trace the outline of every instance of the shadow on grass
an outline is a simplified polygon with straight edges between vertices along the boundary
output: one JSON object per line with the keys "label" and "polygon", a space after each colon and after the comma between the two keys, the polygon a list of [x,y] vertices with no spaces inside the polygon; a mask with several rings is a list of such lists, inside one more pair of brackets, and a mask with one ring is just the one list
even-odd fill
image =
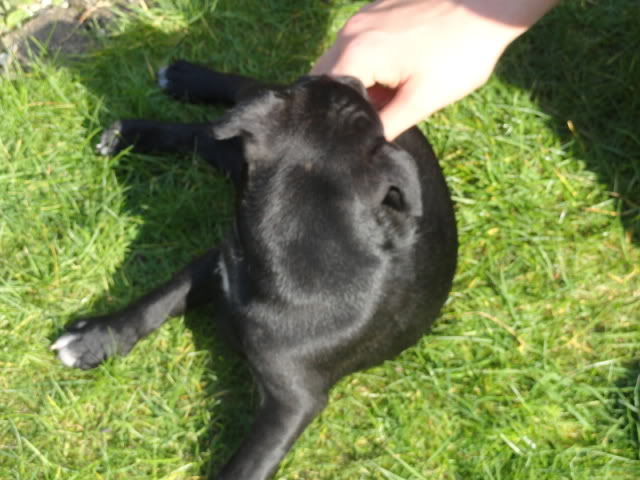
{"label": "shadow on grass", "polygon": [[640,32],[637,22],[640,17],[640,3],[635,0],[562,2],[539,23],[509,49],[500,63],[497,72],[500,78],[507,82],[529,90],[544,112],[550,115],[549,124],[560,138],[571,145],[577,158],[583,159],[587,168],[595,173],[614,198],[618,215],[631,241],[640,244],[640,58]]}
{"label": "shadow on grass", "polygon": [[619,419],[622,427],[620,430],[627,433],[629,442],[632,446],[635,452],[639,452],[636,456],[635,460],[640,460],[640,414],[638,410],[640,398],[640,360],[634,360],[623,365],[627,373],[615,381],[616,391],[612,394],[611,411],[612,418]]}
{"label": "shadow on grass", "polygon": [[[544,113],[549,115],[549,125],[560,139],[570,147],[577,158],[583,159],[586,168],[596,174],[600,183],[605,185],[615,204],[617,214],[631,243],[640,247],[640,31],[637,22],[640,17],[640,3],[635,0],[598,1],[563,1],[538,24],[509,48],[499,65],[496,73],[502,80],[529,91]],[[626,427],[629,442],[637,449],[640,444],[637,431],[638,415],[633,409],[634,395],[638,396],[640,363],[625,364],[628,373],[615,381],[616,391],[612,400],[612,417],[620,420]]]}
{"label": "shadow on grass", "polygon": [[[153,27],[153,22],[134,16],[126,21],[122,30],[112,32],[99,48],[74,61],[60,60],[95,96],[95,117],[86,119],[87,132],[102,131],[118,118],[140,118],[192,122],[215,118],[220,112],[215,109],[181,104],[165,97],[155,84],[155,72],[169,62],[181,58],[207,65],[219,70],[240,73],[272,81],[285,82],[293,80],[308,71],[310,59],[316,57],[328,27],[330,7],[323,2],[232,0],[182,0],[191,7],[167,12],[162,30]],[[114,161],[115,172],[124,193],[123,209],[117,214],[136,219],[139,228],[122,264],[114,274],[108,292],[92,303],[90,311],[79,312],[78,318],[116,311],[169,278],[192,258],[218,243],[227,229],[233,209],[231,186],[199,159],[186,157],[160,157],[126,154]],[[208,367],[214,374],[203,377],[204,390],[211,399],[213,421],[207,432],[199,436],[199,451],[209,453],[211,460],[200,474],[207,476],[220,469],[249,429],[256,397],[248,371],[239,357],[223,344],[215,332],[215,315],[204,309],[185,315],[185,324],[192,332],[196,351],[210,351]],[[60,29],[71,28],[66,24],[59,24]]]}

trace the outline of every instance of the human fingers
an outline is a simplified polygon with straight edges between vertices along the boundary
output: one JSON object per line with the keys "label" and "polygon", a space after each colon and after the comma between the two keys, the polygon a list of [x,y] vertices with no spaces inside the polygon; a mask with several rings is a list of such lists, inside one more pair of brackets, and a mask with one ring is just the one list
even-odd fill
{"label": "human fingers", "polygon": [[387,140],[392,141],[403,132],[423,120],[438,109],[435,103],[429,100],[423,92],[421,85],[422,80],[415,78],[411,78],[401,85],[394,91],[392,96],[387,98],[387,102],[381,107],[379,113]]}
{"label": "human fingers", "polygon": [[318,75],[325,74],[333,76],[349,75],[357,78],[363,83],[366,88],[372,87],[376,83],[374,72],[376,71],[377,61],[371,58],[369,46],[364,49],[360,48],[359,41],[353,41],[338,41],[320,57],[309,73],[313,75]]}

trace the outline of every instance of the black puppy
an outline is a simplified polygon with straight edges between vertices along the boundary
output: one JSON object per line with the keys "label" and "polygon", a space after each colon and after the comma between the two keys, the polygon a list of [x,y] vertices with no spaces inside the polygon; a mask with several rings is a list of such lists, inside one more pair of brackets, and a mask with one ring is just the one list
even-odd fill
{"label": "black puppy", "polygon": [[268,87],[245,77],[217,73],[186,62],[178,62],[160,72],[160,84],[169,94],[192,101],[237,103],[236,107],[212,124],[179,125],[142,120],[119,120],[104,134],[98,148],[104,154],[112,154],[130,145],[137,152],[171,153],[196,150],[206,160],[231,177],[237,194],[235,221],[226,241],[191,263],[166,283],[116,314],[74,322],[52,347],[66,366],[91,369],[112,354],[127,354],[136,342],[162,325],[168,317],[179,315],[191,307],[214,301],[224,310],[215,320],[248,361],[261,393],[261,402],[249,435],[216,479],[253,480],[269,478],[302,430],[324,408],[330,388],[344,375],[384,362],[415,343],[430,326],[448,296],[456,264],[457,238],[452,204],[440,167],[428,142],[415,127],[392,143],[385,140],[381,123],[360,82],[352,78],[304,77],[289,87]]}

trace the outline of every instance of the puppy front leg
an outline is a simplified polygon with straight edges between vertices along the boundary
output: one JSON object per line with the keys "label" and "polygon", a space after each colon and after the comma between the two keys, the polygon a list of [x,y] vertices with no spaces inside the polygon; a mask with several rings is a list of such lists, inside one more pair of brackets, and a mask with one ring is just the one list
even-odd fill
{"label": "puppy front leg", "polygon": [[296,391],[279,391],[277,397],[266,393],[258,410],[251,432],[219,474],[212,478],[216,480],[267,480],[273,475],[281,461],[289,450],[294,442],[318,413],[325,407],[327,395],[325,391],[318,395],[312,395],[304,390]]}
{"label": "puppy front leg", "polygon": [[207,134],[209,124],[205,123],[191,124],[184,124],[143,119],[122,119],[114,122],[102,135],[96,148],[99,153],[106,156],[112,156],[131,146],[133,151],[138,153],[159,154],[168,154],[193,152],[199,139]]}
{"label": "puppy front leg", "polygon": [[119,312],[103,316],[78,320],[67,327],[65,332],[50,348],[56,350],[61,361],[67,366],[85,369],[93,368],[113,354],[126,355],[140,339],[157,329],[170,317],[182,314],[187,309],[203,303],[210,299],[220,283],[216,269],[219,256],[218,249],[213,249],[198,258],[176,274],[166,283],[145,295]]}
{"label": "puppy front leg", "polygon": [[215,168],[228,175],[236,182],[239,178],[243,164],[243,152],[241,143],[239,138],[232,138],[225,140],[218,140],[213,137],[212,126],[208,123],[181,124],[141,119],[123,119],[115,122],[103,133],[97,147],[98,152],[104,155],[113,156],[130,146],[134,152],[152,154],[173,154],[196,153]]}

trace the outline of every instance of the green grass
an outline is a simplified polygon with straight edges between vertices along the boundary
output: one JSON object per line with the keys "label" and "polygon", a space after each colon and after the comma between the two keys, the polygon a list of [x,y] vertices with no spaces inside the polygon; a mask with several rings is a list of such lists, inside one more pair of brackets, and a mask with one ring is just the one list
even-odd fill
{"label": "green grass", "polygon": [[[631,480],[640,477],[640,30],[637,26],[640,8],[635,0],[567,1],[509,49],[492,80],[482,90],[431,118],[424,126],[441,159],[456,203],[461,244],[459,268],[452,297],[433,333],[392,362],[345,379],[333,390],[327,410],[311,425],[283,463],[278,479],[487,479],[492,480],[589,479]],[[117,20],[100,49],[75,62],[48,58],[0,79],[0,479],[194,479],[218,468],[247,430],[256,394],[242,365],[211,332],[206,311],[175,320],[136,347],[128,357],[113,360],[91,372],[62,368],[47,347],[66,323],[77,316],[115,310],[222,237],[233,207],[229,185],[194,158],[161,158],[129,154],[110,159],[94,154],[98,134],[114,119],[123,115],[197,121],[220,112],[171,102],[154,85],[153,72],[169,60],[181,57],[271,80],[288,81],[305,72],[339,26],[362,3],[234,0],[160,0],[154,8],[139,7]]]}

